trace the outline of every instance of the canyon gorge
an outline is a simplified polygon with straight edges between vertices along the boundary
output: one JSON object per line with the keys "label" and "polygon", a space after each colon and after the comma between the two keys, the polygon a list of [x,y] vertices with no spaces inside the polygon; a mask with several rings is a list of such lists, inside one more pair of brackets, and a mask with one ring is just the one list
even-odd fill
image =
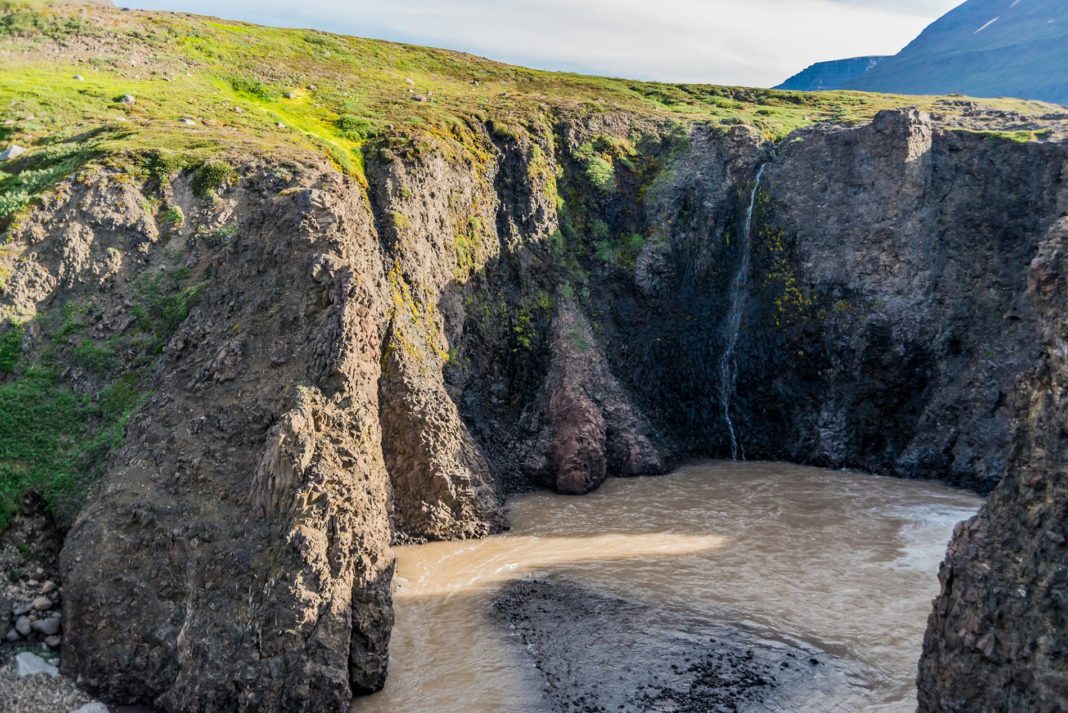
{"label": "canyon gorge", "polygon": [[[1068,483],[1065,478],[1068,262],[1068,120],[1051,110],[1027,115],[947,97],[919,109],[907,97],[850,121],[811,121],[773,133],[743,120],[690,120],[602,100],[545,99],[535,113],[484,110],[424,124],[392,122],[360,145],[358,171],[306,146],[245,144],[246,128],[195,118],[217,145],[195,163],[171,164],[134,141],[140,97],[126,125],[83,129],[78,142],[102,141],[99,153],[55,181],[7,224],[0,261],[1,340],[17,353],[0,380],[20,384],[53,364],[56,384],[77,395],[126,393],[120,435],[95,463],[93,486],[68,516],[59,567],[63,588],[61,670],[89,692],[115,704],[148,704],[167,711],[340,711],[387,684],[395,545],[489,537],[508,528],[507,498],[538,489],[583,496],[612,478],[666,474],[692,459],[738,457],[941,482],[989,496],[979,515],[956,528],[918,667],[920,711],[1058,711],[1068,697],[1063,651],[1068,644]],[[39,170],[34,152],[6,161],[3,171]],[[289,131],[296,118],[271,115],[269,131]],[[77,56],[82,44],[49,47],[56,57]],[[157,44],[122,48],[141,59]],[[409,96],[403,106],[441,106]]]}

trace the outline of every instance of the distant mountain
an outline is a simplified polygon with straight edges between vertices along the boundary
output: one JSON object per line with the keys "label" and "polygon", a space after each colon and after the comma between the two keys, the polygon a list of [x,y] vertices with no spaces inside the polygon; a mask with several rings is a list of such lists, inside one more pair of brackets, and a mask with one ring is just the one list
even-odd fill
{"label": "distant mountain", "polygon": [[[1050,101],[1068,105],[1068,0],[969,0],[936,21],[897,55],[878,62],[864,72],[849,77],[849,70],[855,60],[847,60],[840,79],[835,80],[830,69],[821,86],[803,87],[814,89],[851,89],[916,94],[960,93],[980,97],[1012,96]],[[819,64],[782,84],[780,88],[802,88],[790,86]]]}
{"label": "distant mountain", "polygon": [[814,64],[789,79],[777,88],[789,90],[810,91],[834,89],[842,86],[847,82],[859,78],[871,70],[879,63],[889,57],[882,56],[868,56],[832,61],[822,62]]}

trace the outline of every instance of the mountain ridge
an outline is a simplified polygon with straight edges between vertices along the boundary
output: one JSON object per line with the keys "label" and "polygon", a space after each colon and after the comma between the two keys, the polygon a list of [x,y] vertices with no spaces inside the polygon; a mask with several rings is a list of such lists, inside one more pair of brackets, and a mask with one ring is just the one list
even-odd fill
{"label": "mountain ridge", "polygon": [[[984,97],[1010,96],[1068,104],[1068,14],[1068,4],[1052,0],[968,0],[931,24],[899,53],[878,63],[859,75],[840,77],[818,83],[810,80],[807,69],[791,78],[778,87],[807,90],[850,89],[865,91],[892,91],[913,94],[941,94],[958,93]],[[832,69],[852,60],[824,63]]]}

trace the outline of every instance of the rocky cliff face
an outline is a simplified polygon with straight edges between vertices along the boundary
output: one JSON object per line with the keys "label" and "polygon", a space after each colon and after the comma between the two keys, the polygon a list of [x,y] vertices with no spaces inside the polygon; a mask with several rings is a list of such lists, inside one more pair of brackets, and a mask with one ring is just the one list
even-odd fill
{"label": "rocky cliff face", "polygon": [[1061,218],[1047,234],[1030,268],[1029,290],[1039,311],[1044,348],[1041,363],[1018,383],[1016,437],[1007,475],[975,518],[959,525],[940,573],[941,590],[929,622],[919,674],[920,712],[989,710],[1062,711],[1068,694],[1064,663],[1068,645],[1068,412],[1065,396],[1068,391],[1068,300],[1068,193],[1061,187],[1060,198]]}
{"label": "rocky cliff face", "polygon": [[[66,184],[11,232],[12,270],[4,298],[28,316],[87,301],[96,339],[117,338],[135,329],[146,282],[169,278],[185,306],[150,377],[151,395],[136,413],[92,500],[75,521],[63,553],[65,669],[90,689],[116,702],[149,702],[169,710],[343,710],[351,696],[383,685],[390,623],[390,542],[480,536],[505,527],[502,495],[541,484],[569,493],[588,492],[609,476],[660,473],[688,454],[724,455],[727,445],[717,364],[724,349],[727,291],[739,263],[748,196],[755,195],[750,287],[737,347],[737,396],[730,409],[747,456],[781,458],[991,487],[1006,470],[1012,384],[1042,356],[1039,328],[1053,323],[1026,294],[1027,267],[1063,210],[1048,189],[1063,182],[1066,147],[950,132],[918,112],[890,112],[859,128],[822,127],[795,134],[774,153],[749,129],[692,129],[624,113],[561,114],[551,125],[458,127],[452,134],[401,134],[367,152],[367,189],[314,159],[276,166],[250,161],[216,200],[196,198],[187,172],[170,174],[156,188],[102,169]],[[180,228],[149,210],[159,191],[186,216]],[[26,348],[57,338],[30,320]],[[764,163],[765,179],[753,194],[753,178]]]}

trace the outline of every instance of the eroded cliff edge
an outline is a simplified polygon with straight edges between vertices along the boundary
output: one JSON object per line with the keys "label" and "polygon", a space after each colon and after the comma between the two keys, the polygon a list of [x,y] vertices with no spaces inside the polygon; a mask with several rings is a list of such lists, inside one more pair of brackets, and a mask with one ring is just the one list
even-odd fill
{"label": "eroded cliff edge", "polygon": [[[170,710],[343,710],[353,694],[377,689],[384,682],[390,621],[390,541],[483,536],[504,526],[503,495],[539,484],[581,494],[611,475],[659,474],[685,455],[722,455],[727,447],[717,366],[725,341],[722,324],[749,194],[756,195],[751,280],[737,351],[738,381],[731,412],[746,454],[992,487],[1007,468],[1013,384],[1042,357],[1041,331],[1050,323],[1026,292],[1028,266],[1064,209],[1056,200],[1068,151],[1063,143],[1024,143],[948,130],[917,111],[893,111],[857,128],[825,126],[795,133],[775,153],[747,128],[681,127],[624,113],[555,116],[548,124],[516,126],[470,123],[448,134],[400,134],[367,152],[367,189],[315,158],[246,162],[216,198],[196,196],[197,175],[173,171],[157,183],[104,167],[65,184],[11,231],[6,301],[24,320],[21,350],[69,360],[64,378],[84,390],[105,378],[63,350],[66,335],[45,317],[77,304],[88,340],[102,344],[144,329],[146,283],[163,296],[186,299],[172,329],[149,331],[165,341],[148,377],[150,389],[64,548],[64,668],[89,689],[117,702],[150,702]],[[119,353],[113,374],[144,352],[132,347]],[[165,219],[159,205],[181,208],[182,222]],[[754,176],[765,163],[765,179],[752,194]]]}
{"label": "eroded cliff edge", "polygon": [[993,710],[1060,711],[1068,700],[1068,672],[1064,666],[1068,643],[1068,419],[1068,191],[1060,190],[1061,219],[1050,229],[1031,265],[1029,288],[1040,315],[1044,348],[1041,363],[1020,380],[1017,395],[1016,437],[1007,475],[975,518],[958,526],[940,574],[941,591],[929,620],[918,680],[921,712]]}

